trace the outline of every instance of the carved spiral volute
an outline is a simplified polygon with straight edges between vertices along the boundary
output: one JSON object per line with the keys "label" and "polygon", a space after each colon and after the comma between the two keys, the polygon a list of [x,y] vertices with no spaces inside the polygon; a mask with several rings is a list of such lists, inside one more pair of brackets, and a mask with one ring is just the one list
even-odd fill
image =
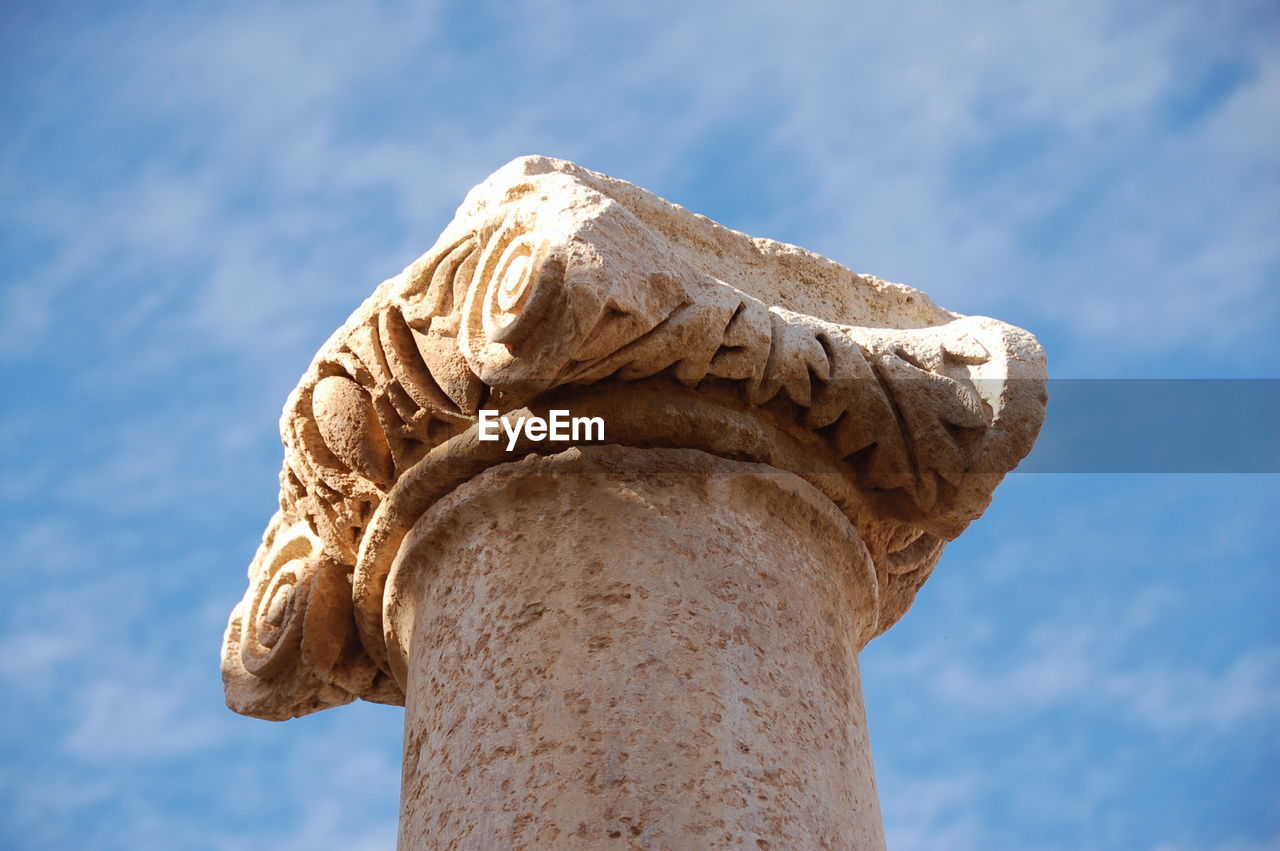
{"label": "carved spiral volute", "polygon": [[246,670],[261,678],[269,678],[280,673],[297,660],[301,650],[305,614],[320,555],[318,543],[305,524],[299,523],[281,531],[271,546],[262,554],[264,559],[254,576],[255,584],[252,594],[246,599],[241,646],[241,659]]}
{"label": "carved spiral volute", "polygon": [[[464,304],[459,341],[467,361],[480,377],[490,385],[517,378],[532,382],[531,390],[550,382],[561,365],[555,334],[549,334],[545,323],[553,317],[556,299],[563,298],[564,262],[550,251],[547,240],[519,220],[511,219],[504,223],[488,241],[478,264]],[[508,373],[518,367],[518,375]]]}

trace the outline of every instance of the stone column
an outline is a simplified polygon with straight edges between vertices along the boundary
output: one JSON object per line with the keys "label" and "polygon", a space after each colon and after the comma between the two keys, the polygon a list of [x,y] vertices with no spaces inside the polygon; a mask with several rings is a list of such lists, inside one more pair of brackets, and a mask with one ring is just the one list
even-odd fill
{"label": "stone column", "polygon": [[[883,843],[857,674],[856,652],[903,615],[949,541],[985,509],[998,482],[1030,449],[1044,415],[1044,357],[1030,334],[995,320],[951,314],[914,289],[852,272],[802,249],[734,232],[623,182],[554,159],[515,160],[473,190],[433,249],[375,292],[325,344],[284,407],[280,506],[249,569],[249,589],[229,620],[222,656],[228,706],[247,715],[280,721],[359,698],[407,706],[401,847],[882,847]],[[595,421],[600,429],[560,434],[514,426],[553,419],[557,410]],[[490,434],[498,415],[511,433]]]}
{"label": "stone column", "polygon": [[426,512],[405,541],[392,572],[396,633],[409,636],[401,847],[427,847],[882,848],[883,842],[855,652],[875,624],[874,567],[855,529],[829,499],[794,474],[687,450],[645,450],[605,445],[494,467],[457,489]]}

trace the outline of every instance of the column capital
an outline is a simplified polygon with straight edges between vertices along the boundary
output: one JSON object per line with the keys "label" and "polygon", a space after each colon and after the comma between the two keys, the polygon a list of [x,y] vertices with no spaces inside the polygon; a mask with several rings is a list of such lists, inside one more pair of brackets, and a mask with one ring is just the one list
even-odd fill
{"label": "column capital", "polygon": [[249,590],[232,614],[222,652],[228,704],[239,713],[280,720],[360,698],[401,704],[404,686],[391,667],[383,612],[387,578],[402,541],[418,517],[449,491],[488,468],[532,454],[559,453],[573,444],[521,436],[515,443],[480,441],[476,421],[483,408],[514,418],[563,410],[604,419],[606,443],[642,448],[685,448],[789,470],[825,494],[853,524],[874,562],[879,609],[869,636],[885,630],[904,613],[949,541],[985,510],[996,484],[1030,450],[1044,416],[1044,353],[1029,333],[993,319],[952,314],[915,289],[856,273],[801,248],[736,232],[626,183],[560,160],[528,156],[511,162],[471,191],[434,247],[401,274],[384,282],[324,345],[286,403],[280,426],[285,449],[279,506],[249,571]]}

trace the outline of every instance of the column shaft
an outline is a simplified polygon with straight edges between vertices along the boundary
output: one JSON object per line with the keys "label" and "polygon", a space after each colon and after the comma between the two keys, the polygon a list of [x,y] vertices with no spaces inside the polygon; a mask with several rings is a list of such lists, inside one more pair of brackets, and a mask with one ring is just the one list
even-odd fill
{"label": "column shaft", "polygon": [[882,848],[884,844],[855,653],[874,608],[874,579],[866,552],[847,519],[813,487],[789,473],[685,450],[636,450],[607,445],[495,467],[462,486],[424,515],[406,541],[394,568],[390,617],[409,636],[400,847]]}

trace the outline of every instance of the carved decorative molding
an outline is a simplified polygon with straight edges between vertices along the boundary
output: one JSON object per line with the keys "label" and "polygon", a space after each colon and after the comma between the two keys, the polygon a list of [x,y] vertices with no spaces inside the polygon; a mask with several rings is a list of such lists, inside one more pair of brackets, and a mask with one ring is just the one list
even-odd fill
{"label": "carved decorative molding", "polygon": [[855,273],[802,249],[730,230],[631,185],[558,160],[530,156],[512,162],[472,191],[434,248],[401,274],[383,283],[322,348],[286,404],[280,425],[285,449],[279,509],[250,568],[248,592],[231,616],[222,655],[228,702],[237,712],[280,720],[359,698],[398,704],[403,693],[387,650],[383,611],[386,580],[402,538],[424,510],[450,490],[488,467],[529,454],[563,451],[566,444],[523,442],[514,449],[476,439],[478,409],[539,412],[556,407],[605,418],[609,444],[687,448],[770,464],[799,474],[834,500],[863,538],[877,567],[879,633],[901,616],[935,564],[943,546],[986,508],[996,484],[1030,450],[1044,414],[1044,360],[1030,334],[996,320],[950,314],[913,289]]}

